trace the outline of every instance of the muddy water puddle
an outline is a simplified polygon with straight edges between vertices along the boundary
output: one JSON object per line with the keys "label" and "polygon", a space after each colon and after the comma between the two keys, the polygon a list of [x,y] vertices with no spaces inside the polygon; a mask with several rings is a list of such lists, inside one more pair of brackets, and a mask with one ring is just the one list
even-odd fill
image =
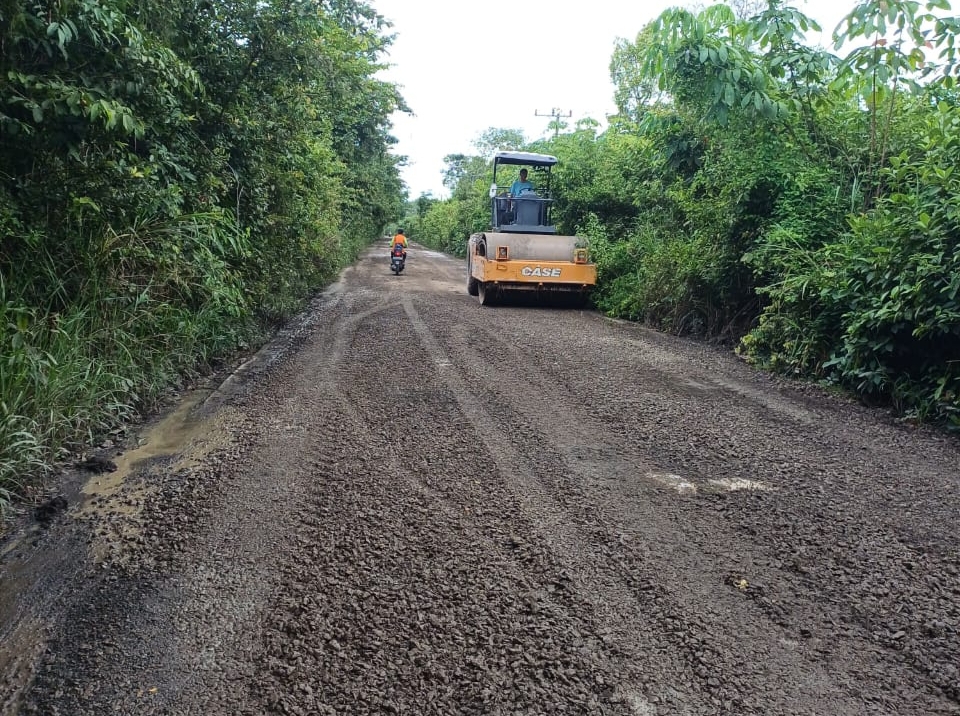
{"label": "muddy water puddle", "polygon": [[116,495],[138,466],[148,461],[179,454],[192,440],[202,439],[208,425],[196,410],[214,390],[200,389],[188,394],[174,411],[147,429],[139,439],[139,446],[114,458],[116,469],[110,472],[92,476],[81,489],[85,505],[89,505],[96,498],[108,498]]}

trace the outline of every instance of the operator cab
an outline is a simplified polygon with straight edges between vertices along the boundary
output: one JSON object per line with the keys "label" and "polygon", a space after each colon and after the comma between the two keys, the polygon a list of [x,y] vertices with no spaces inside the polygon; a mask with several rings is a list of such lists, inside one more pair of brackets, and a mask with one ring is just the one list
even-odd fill
{"label": "operator cab", "polygon": [[[499,151],[494,154],[493,165],[493,181],[490,191],[493,231],[507,233],[544,234],[556,234],[556,227],[550,223],[550,208],[552,201],[550,190],[550,169],[559,161],[554,156],[527,152],[509,151]],[[532,183],[534,190],[527,190],[516,197],[510,196],[510,187],[519,172],[505,167],[522,167],[528,170],[528,181]],[[502,183],[498,185],[498,169]]]}

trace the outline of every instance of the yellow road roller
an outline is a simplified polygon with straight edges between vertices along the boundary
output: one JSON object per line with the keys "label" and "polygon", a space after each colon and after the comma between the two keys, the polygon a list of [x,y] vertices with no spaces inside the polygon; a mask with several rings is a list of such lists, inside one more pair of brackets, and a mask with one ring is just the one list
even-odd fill
{"label": "yellow road roller", "polygon": [[529,152],[497,151],[493,159],[493,182],[490,188],[491,212],[491,231],[474,234],[469,238],[467,253],[467,291],[484,305],[492,305],[513,294],[532,294],[546,298],[568,298],[579,304],[584,303],[596,282],[596,266],[591,263],[586,238],[559,235],[550,220],[552,200],[550,190],[550,171],[558,161],[554,156]]}

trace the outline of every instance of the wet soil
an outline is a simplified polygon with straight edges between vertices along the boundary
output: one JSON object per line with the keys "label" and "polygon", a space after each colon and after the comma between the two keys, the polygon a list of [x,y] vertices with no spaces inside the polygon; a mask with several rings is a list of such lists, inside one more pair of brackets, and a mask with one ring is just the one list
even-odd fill
{"label": "wet soil", "polygon": [[247,365],[213,390],[197,394],[144,434],[136,451],[106,454],[80,490],[6,538],[0,562],[0,714],[764,714],[960,714],[960,447],[955,439],[903,424],[812,387],[786,384],[749,368],[723,350],[669,337],[581,310],[529,306],[484,308],[466,294],[463,263],[413,247],[403,276],[390,275],[385,247],[377,246]]}

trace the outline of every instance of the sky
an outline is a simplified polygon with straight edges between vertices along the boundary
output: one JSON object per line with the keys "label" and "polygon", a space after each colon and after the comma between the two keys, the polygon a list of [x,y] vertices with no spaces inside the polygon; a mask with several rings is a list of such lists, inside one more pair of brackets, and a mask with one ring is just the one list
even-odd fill
{"label": "sky", "polygon": [[[577,120],[589,116],[605,126],[606,116],[615,112],[614,88],[609,75],[609,63],[618,37],[633,40],[644,25],[670,6],[689,5],[681,0],[515,0],[504,2],[467,0],[370,0],[370,5],[394,25],[389,32],[397,35],[384,61],[391,65],[378,76],[397,85],[413,114],[394,113],[392,135],[398,139],[394,152],[409,158],[401,173],[412,200],[425,192],[442,199],[449,195],[442,183],[443,157],[455,153],[477,154],[473,142],[488,128],[520,129],[529,142],[549,135],[550,114],[557,109],[571,128]],[[797,0],[793,4],[824,27],[823,43],[828,46],[830,33],[843,16],[855,7],[853,0]]]}

